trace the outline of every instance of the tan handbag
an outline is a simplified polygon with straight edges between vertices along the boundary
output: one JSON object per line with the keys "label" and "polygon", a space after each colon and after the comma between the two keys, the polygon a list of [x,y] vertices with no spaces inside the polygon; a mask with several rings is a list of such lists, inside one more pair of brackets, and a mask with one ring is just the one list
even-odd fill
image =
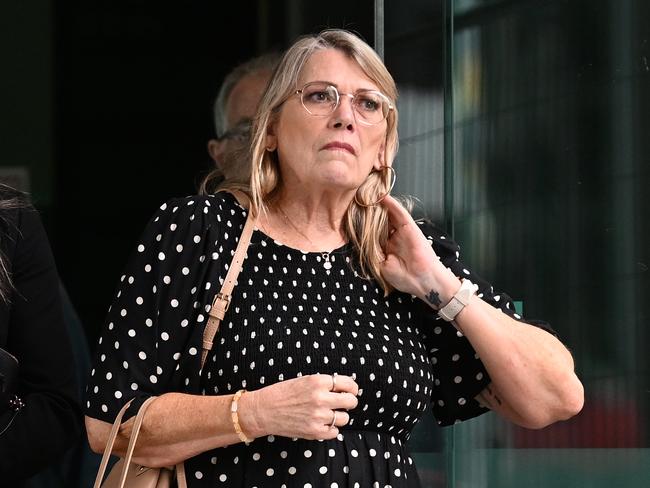
{"label": "tan handbag", "polygon": [[[156,397],[150,397],[141,406],[136,416],[125,456],[117,461],[102,484],[102,481],[124,414],[133,400],[126,403],[118,413],[111,429],[93,488],[170,488],[175,475],[178,488],[187,488],[184,466],[182,462],[171,468],[151,468],[139,465],[131,461],[137,440],[147,408]],[[242,266],[251,237],[257,220],[249,212],[248,217],[227,274],[220,292],[215,295],[203,336],[203,348],[201,358],[201,369],[203,369],[207,356],[213,345],[213,339],[230,304],[231,294]],[[248,207],[248,198],[242,191],[231,191],[241,204]]]}
{"label": "tan handbag", "polygon": [[[127,403],[119,412],[112,426],[95,482],[94,488],[122,488],[126,487],[133,488],[171,488],[175,470],[168,468],[149,468],[131,462],[133,453],[146,411],[151,403],[157,397],[150,397],[141,406],[136,416],[125,457],[120,459],[112,468],[106,480],[102,483],[103,478],[112,449],[124,414],[130,405],[132,400]],[[176,466],[178,488],[187,488],[183,462]]]}

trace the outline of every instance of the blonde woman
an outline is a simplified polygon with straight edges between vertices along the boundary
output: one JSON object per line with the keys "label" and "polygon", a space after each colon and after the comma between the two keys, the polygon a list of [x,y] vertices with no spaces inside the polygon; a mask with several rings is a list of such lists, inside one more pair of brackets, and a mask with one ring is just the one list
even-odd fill
{"label": "blonde woman", "polygon": [[[393,176],[391,166],[398,145],[395,83],[374,50],[346,31],[332,30],[297,41],[284,55],[259,106],[252,137],[250,185],[240,186],[253,198],[250,211],[260,217],[228,311],[203,372],[199,371],[199,352],[208,309],[222,281],[247,214],[229,193],[179,199],[164,204],[149,224],[123,276],[104,329],[88,391],[86,418],[91,446],[102,451],[112,419],[127,400],[157,395],[146,415],[135,457],[144,465],[165,466],[185,460],[189,486],[416,487],[420,483],[406,443],[423,410],[430,404],[439,423],[446,426],[491,410],[519,425],[537,429],[580,411],[584,392],[574,372],[571,355],[552,333],[526,323],[514,314],[508,296],[496,293],[459,261],[458,246],[431,225],[415,223],[408,212],[388,194]],[[118,440],[122,452],[128,440],[128,422]],[[237,432],[230,412],[234,405],[238,409]]]}

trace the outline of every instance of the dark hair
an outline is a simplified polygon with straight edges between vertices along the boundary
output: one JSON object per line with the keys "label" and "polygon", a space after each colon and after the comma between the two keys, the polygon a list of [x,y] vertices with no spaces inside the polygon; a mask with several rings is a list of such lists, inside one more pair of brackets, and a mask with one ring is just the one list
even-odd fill
{"label": "dark hair", "polygon": [[[9,225],[13,225],[7,217],[7,211],[26,207],[28,204],[27,198],[25,194],[6,185],[0,183],[0,244],[4,244],[4,239],[7,238]],[[10,303],[10,293],[13,288],[12,278],[8,266],[7,259],[0,247],[0,300],[6,304]]]}

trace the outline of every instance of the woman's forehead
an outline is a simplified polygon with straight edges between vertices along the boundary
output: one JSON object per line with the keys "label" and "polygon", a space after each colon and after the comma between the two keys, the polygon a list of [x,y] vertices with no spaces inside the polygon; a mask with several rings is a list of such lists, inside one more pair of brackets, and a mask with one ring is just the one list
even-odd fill
{"label": "woman's forehead", "polygon": [[298,78],[298,85],[301,86],[307,83],[315,81],[325,81],[330,83],[337,87],[346,90],[350,89],[354,91],[361,89],[368,89],[379,90],[378,85],[369,77],[365,73],[359,64],[354,60],[341,51],[336,49],[327,49],[314,52],[306,62]]}

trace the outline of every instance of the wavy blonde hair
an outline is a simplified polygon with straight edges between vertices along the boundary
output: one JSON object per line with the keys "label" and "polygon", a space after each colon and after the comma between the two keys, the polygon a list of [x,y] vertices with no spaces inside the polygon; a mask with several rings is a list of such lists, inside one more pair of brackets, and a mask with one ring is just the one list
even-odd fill
{"label": "wavy blonde hair", "polygon": [[[277,119],[284,103],[298,88],[297,83],[304,65],[316,51],[331,49],[338,50],[357,63],[362,70],[392,102],[394,108],[388,113],[385,143],[385,165],[391,166],[398,148],[398,137],[397,130],[398,114],[395,105],[398,95],[395,82],[376,52],[361,39],[347,30],[324,30],[316,35],[302,37],[287,50],[276,69],[260,102],[252,130],[250,156],[250,182],[237,181],[225,182],[219,189],[238,189],[247,192],[251,198],[251,212],[257,215],[266,210],[277,194],[281,182],[276,150],[272,152],[266,150],[266,138],[269,128]],[[363,276],[377,281],[387,294],[392,288],[381,275],[380,265],[384,258],[382,250],[388,237],[388,220],[386,212],[380,205],[366,207],[359,205],[353,200],[348,207],[344,221],[344,232],[356,250]],[[366,180],[357,191],[357,198],[363,203],[377,202],[390,188],[391,170],[371,171]]]}

